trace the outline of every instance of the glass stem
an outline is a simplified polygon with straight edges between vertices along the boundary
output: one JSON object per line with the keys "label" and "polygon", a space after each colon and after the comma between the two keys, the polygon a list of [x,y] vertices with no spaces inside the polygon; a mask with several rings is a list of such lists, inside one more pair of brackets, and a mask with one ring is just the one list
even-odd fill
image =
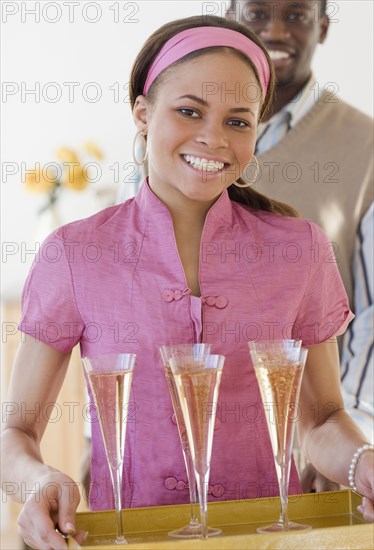
{"label": "glass stem", "polygon": [[209,469],[205,474],[199,475],[195,469],[195,476],[197,480],[198,494],[199,494],[200,514],[201,521],[202,537],[204,539],[208,538],[207,521],[207,494],[209,475]]}
{"label": "glass stem", "polygon": [[199,521],[196,512],[197,497],[196,486],[195,472],[192,457],[189,448],[185,448],[183,451],[186,469],[188,479],[190,500],[190,525],[196,526],[199,525]]}
{"label": "glass stem", "polygon": [[124,537],[122,517],[122,464],[116,468],[112,468],[112,477],[114,497],[115,502],[116,518],[116,534],[117,532],[116,540],[116,544],[126,544],[127,542]]}
{"label": "glass stem", "polygon": [[290,460],[286,461],[284,456],[280,470],[280,476],[279,485],[281,505],[281,521],[284,527],[284,530],[288,530],[289,521],[288,516],[288,484],[289,480]]}

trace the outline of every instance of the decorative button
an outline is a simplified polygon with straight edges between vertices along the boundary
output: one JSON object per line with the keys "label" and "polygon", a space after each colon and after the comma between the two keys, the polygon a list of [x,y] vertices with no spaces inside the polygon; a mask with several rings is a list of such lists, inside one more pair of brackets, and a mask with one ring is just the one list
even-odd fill
{"label": "decorative button", "polygon": [[178,289],[174,291],[170,289],[164,291],[162,295],[164,300],[167,302],[171,302],[175,300],[179,301],[183,296],[188,295],[192,292],[189,288],[184,289],[186,290],[182,290]]}
{"label": "decorative button", "polygon": [[183,481],[181,480],[177,482],[176,489],[179,491],[184,490],[186,487],[186,483]]}
{"label": "decorative button", "polygon": [[223,486],[220,484],[215,484],[212,489],[212,495],[217,498],[222,496],[224,493],[225,492]]}
{"label": "decorative button", "polygon": [[175,490],[175,489],[179,491],[185,490],[188,486],[188,484],[182,480],[176,481],[178,480],[174,477],[168,477],[164,482],[166,489],[171,490]]}
{"label": "decorative button", "polygon": [[173,413],[172,417],[171,415],[171,419],[173,423],[173,424],[177,425],[177,421],[175,413]]}
{"label": "decorative button", "polygon": [[176,478],[172,477],[170,477],[166,479],[164,483],[165,487],[169,490],[174,490],[177,486],[177,482]]}
{"label": "decorative button", "polygon": [[222,309],[226,307],[228,303],[228,301],[226,297],[222,296],[216,296],[218,297],[210,296],[206,297],[208,298],[203,299],[203,303],[205,303],[209,306],[214,306],[218,308],[218,309]]}
{"label": "decorative button", "polygon": [[226,307],[228,303],[228,301],[226,297],[222,296],[218,296],[215,301],[215,304],[218,309],[222,309]]}
{"label": "decorative button", "polygon": [[222,497],[225,492],[224,488],[221,484],[217,484],[213,485],[209,484],[208,487],[208,494],[213,496],[217,498]]}
{"label": "decorative button", "polygon": [[174,291],[174,299],[176,300],[180,300],[183,296],[183,292],[181,290],[178,290]]}
{"label": "decorative button", "polygon": [[171,290],[167,290],[163,292],[163,299],[167,302],[169,302],[173,301],[174,297],[174,292]]}

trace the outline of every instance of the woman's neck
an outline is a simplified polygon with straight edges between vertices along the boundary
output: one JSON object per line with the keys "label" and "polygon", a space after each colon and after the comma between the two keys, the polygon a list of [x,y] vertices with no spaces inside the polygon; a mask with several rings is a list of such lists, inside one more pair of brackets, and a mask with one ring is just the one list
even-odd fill
{"label": "woman's neck", "polygon": [[154,193],[165,205],[168,209],[172,218],[175,238],[178,251],[183,268],[187,285],[193,296],[200,296],[199,275],[200,244],[206,216],[211,207],[217,199],[207,202],[200,201],[191,199],[175,189],[167,189],[167,194],[162,188],[153,189],[150,181],[149,183],[151,188]]}
{"label": "woman's neck", "polygon": [[205,208],[199,205],[194,208],[187,208],[184,206],[174,206],[170,207],[167,205],[173,220],[174,231],[180,230],[189,233],[197,233],[201,235],[202,230],[204,225],[206,216],[210,206]]}
{"label": "woman's neck", "polygon": [[219,197],[217,197],[210,201],[201,201],[192,199],[183,194],[179,190],[170,188],[166,190],[159,188],[155,189],[152,185],[151,181],[149,181],[149,185],[152,191],[165,205],[168,209],[172,217],[175,230],[184,228],[188,229],[190,233],[194,233],[195,231],[200,234],[204,225],[206,216],[209,210]]}
{"label": "woman's neck", "polygon": [[199,271],[199,264],[201,240],[206,214],[198,211],[190,211],[173,209],[171,213],[173,221],[174,233],[178,251],[183,268],[187,285],[193,296],[200,296]]}

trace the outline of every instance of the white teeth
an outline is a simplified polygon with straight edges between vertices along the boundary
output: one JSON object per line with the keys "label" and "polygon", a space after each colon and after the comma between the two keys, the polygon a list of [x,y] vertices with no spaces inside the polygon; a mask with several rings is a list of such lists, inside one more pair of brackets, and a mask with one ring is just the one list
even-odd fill
{"label": "white teeth", "polygon": [[221,170],[224,166],[224,163],[218,161],[208,160],[204,158],[200,158],[189,155],[184,155],[184,160],[195,168],[201,171],[214,172]]}
{"label": "white teeth", "polygon": [[286,52],[282,51],[268,50],[270,57],[273,60],[288,59],[290,56],[290,54]]}

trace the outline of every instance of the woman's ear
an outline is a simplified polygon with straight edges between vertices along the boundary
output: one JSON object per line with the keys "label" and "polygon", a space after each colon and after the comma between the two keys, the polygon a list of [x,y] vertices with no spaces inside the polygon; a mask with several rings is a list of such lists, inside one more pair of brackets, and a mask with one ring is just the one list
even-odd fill
{"label": "woman's ear", "polygon": [[136,98],[133,110],[133,118],[136,126],[138,130],[144,135],[146,135],[148,130],[149,104],[144,96],[140,95]]}

